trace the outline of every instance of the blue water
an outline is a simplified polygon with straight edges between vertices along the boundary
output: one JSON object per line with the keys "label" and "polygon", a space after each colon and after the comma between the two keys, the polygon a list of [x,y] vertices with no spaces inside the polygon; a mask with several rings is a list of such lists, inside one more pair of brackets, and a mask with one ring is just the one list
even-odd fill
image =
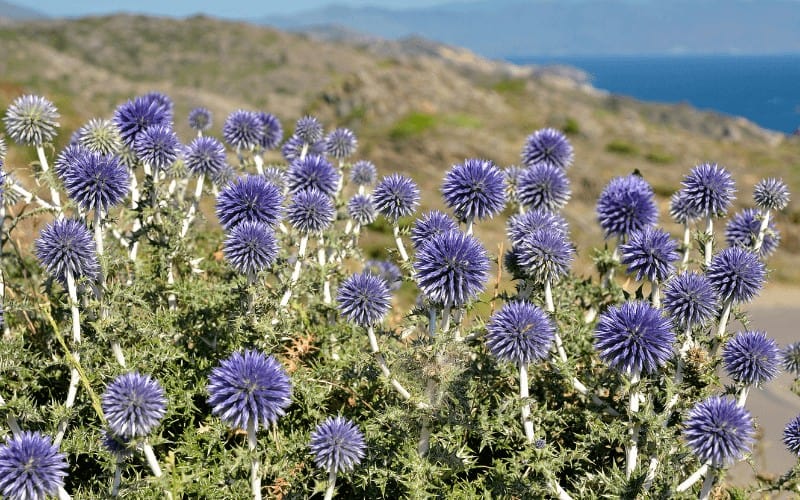
{"label": "blue water", "polygon": [[687,102],[698,108],[714,110],[728,114],[742,116],[766,128],[790,133],[800,128],[800,55],[779,55],[775,56],[659,56],[535,57],[510,59],[516,63],[549,64],[566,64],[580,68],[592,76],[592,84],[598,88],[644,100],[668,103]]}

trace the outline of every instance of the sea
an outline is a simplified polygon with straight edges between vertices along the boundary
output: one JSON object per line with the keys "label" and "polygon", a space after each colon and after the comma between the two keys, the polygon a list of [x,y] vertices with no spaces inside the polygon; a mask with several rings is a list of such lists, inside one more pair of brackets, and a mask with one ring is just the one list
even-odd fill
{"label": "sea", "polygon": [[765,128],[790,134],[800,129],[800,54],[788,55],[742,56],[733,55],[605,56],[540,57],[508,58],[511,62],[522,64],[562,64],[578,67],[590,75],[593,86],[618,94],[626,95],[642,100],[666,103],[688,103],[696,107],[744,117]]}

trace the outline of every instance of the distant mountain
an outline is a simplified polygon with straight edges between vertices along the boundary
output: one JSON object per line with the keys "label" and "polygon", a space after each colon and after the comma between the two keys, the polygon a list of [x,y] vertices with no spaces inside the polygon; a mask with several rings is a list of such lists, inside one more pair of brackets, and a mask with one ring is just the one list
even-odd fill
{"label": "distant mountain", "polygon": [[13,20],[13,21],[30,20],[46,18],[47,16],[41,12],[35,10],[20,6],[0,0],[0,19]]}
{"label": "distant mountain", "polygon": [[718,53],[800,53],[800,3],[796,0],[594,0],[479,0],[475,2],[447,4],[433,7],[395,10],[377,7],[350,7],[334,5],[296,15],[264,18],[255,21],[281,28],[301,31],[311,26],[336,25],[368,34],[391,38],[418,35],[448,44],[465,47],[488,57],[521,57],[535,55],[677,54]]}

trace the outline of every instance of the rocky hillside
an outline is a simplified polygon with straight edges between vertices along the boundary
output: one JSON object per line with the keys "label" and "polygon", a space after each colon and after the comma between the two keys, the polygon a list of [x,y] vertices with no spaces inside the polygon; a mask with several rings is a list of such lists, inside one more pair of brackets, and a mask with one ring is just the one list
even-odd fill
{"label": "rocky hillside", "polygon": [[[736,174],[741,204],[750,204],[752,186],[762,175],[782,175],[795,193],[800,192],[800,140],[764,130],[745,120],[698,111],[690,107],[648,104],[599,92],[582,81],[580,74],[564,69],[524,67],[483,59],[465,50],[414,39],[397,42],[367,40],[321,41],[318,36],[290,34],[267,28],[200,17],[183,20],[116,16],[65,21],[38,21],[0,27],[0,109],[22,92],[39,92],[53,99],[64,116],[62,123],[69,132],[94,115],[108,115],[117,104],[134,94],[154,90],[168,92],[176,100],[176,116],[185,116],[192,107],[204,104],[216,114],[214,130],[218,133],[225,115],[238,107],[263,109],[279,115],[288,130],[301,113],[315,113],[330,126],[353,127],[360,139],[359,155],[375,162],[381,172],[404,171],[415,177],[427,192],[427,204],[437,204],[439,179],[452,164],[474,156],[489,158],[503,166],[519,162],[519,152],[527,133],[544,126],[560,127],[569,134],[578,155],[570,172],[574,194],[568,210],[585,270],[591,247],[603,242],[593,216],[595,198],[609,178],[638,169],[653,184],[666,209],[668,196],[676,189],[681,176],[699,161],[718,161]],[[783,233],[782,251],[771,260],[781,280],[800,278],[800,269],[786,264],[800,252],[800,206],[795,201],[777,221]],[[487,242],[501,240],[502,224],[482,224],[476,230]],[[184,138],[191,137],[186,123],[177,124]],[[69,133],[63,132],[59,140],[66,143]]]}

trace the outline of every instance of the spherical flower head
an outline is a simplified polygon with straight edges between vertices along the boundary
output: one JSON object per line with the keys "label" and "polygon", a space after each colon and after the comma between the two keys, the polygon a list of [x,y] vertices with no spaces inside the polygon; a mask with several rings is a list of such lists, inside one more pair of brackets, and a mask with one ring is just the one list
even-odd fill
{"label": "spherical flower head", "polygon": [[374,184],[377,178],[377,171],[375,166],[372,162],[365,160],[360,160],[353,164],[350,173],[350,181],[357,186],[370,186]]}
{"label": "spherical flower head", "polygon": [[487,254],[480,242],[473,236],[457,231],[451,231],[434,236],[417,250],[414,264],[415,278],[420,289],[429,300],[436,303],[460,307],[476,297],[483,290],[488,277],[489,262]]}
{"label": "spherical flower head", "polygon": [[43,499],[49,496],[56,496],[59,487],[63,487],[68,467],[66,456],[58,451],[58,447],[51,442],[50,438],[37,432],[25,431],[18,435],[9,437],[4,445],[0,447],[0,497],[11,499]]}
{"label": "spherical flower head", "polygon": [[350,130],[346,128],[337,128],[327,135],[325,142],[327,154],[338,160],[342,160],[354,154],[357,148],[357,139],[354,133]]}
{"label": "spherical flower head", "polygon": [[117,128],[110,120],[93,118],[77,131],[77,140],[78,144],[93,152],[104,155],[116,154],[122,146],[121,139]]}
{"label": "spherical flower head", "polygon": [[781,358],[784,369],[796,377],[800,376],[800,342],[796,342],[786,346],[781,352]]}
{"label": "spherical flower head", "polygon": [[157,91],[152,91],[143,95],[142,98],[161,107],[168,121],[173,122],[174,101],[167,95]]}
{"label": "spherical flower head", "polygon": [[642,177],[633,174],[612,179],[600,195],[596,208],[599,222],[604,231],[606,238],[613,236],[621,237],[656,223],[658,216],[658,210],[655,203],[653,189]]}
{"label": "spherical flower head", "polygon": [[557,281],[568,274],[574,258],[574,249],[565,234],[547,229],[541,229],[535,231],[524,238],[516,248],[515,260],[517,269],[523,272],[525,276],[539,284],[552,283]]}
{"label": "spherical flower head", "polygon": [[595,331],[595,349],[599,352],[600,358],[612,368],[630,375],[651,374],[665,364],[672,355],[675,338],[670,320],[662,316],[660,310],[643,301],[628,301],[619,306],[613,306],[601,315]]}
{"label": "spherical flower head", "polygon": [[529,235],[538,230],[544,229],[554,232],[558,232],[566,236],[569,232],[568,222],[560,214],[540,209],[536,209],[509,218],[507,224],[507,234],[513,246],[517,246]]}
{"label": "spherical flower head", "polygon": [[347,320],[359,326],[368,327],[380,322],[388,311],[390,306],[391,296],[386,282],[383,278],[368,272],[355,274],[346,279],[339,287],[337,297],[340,312]]}
{"label": "spherical flower head", "polygon": [[744,408],[738,406],[734,400],[726,397],[713,396],[705,400],[697,403],[689,412],[684,422],[683,436],[691,450],[701,462],[710,461],[714,467],[720,467],[731,463],[739,459],[750,450],[753,439],[753,422],[750,413]]}
{"label": "spherical flower head", "polygon": [[532,166],[521,174],[518,183],[517,194],[521,204],[531,210],[540,209],[554,212],[563,208],[571,197],[571,191],[569,181],[563,169],[546,163],[539,163]]}
{"label": "spherical flower head", "polygon": [[366,446],[363,434],[355,424],[343,417],[328,417],[323,423],[319,424],[311,436],[310,448],[314,456],[314,462],[318,467],[327,471],[344,472],[352,470],[364,458]]}
{"label": "spherical flower head", "polygon": [[302,234],[320,233],[329,227],[333,223],[335,215],[335,209],[331,198],[325,194],[315,189],[310,189],[295,193],[289,206],[287,213],[287,218],[292,225]]}
{"label": "spherical flower head", "polygon": [[725,344],[722,354],[723,363],[726,371],[732,380],[748,386],[755,385],[760,385],[771,380],[777,375],[779,366],[779,350],[775,341],[767,337],[764,331],[746,331],[740,332]]}
{"label": "spherical flower head", "polygon": [[[736,246],[751,251],[754,249],[760,230],[762,220],[762,216],[759,209],[747,208],[738,212],[731,217],[726,225],[725,234],[726,243],[730,246]],[[757,254],[762,258],[769,257],[777,248],[780,241],[780,234],[775,226],[773,219],[770,219],[762,244]]]}
{"label": "spherical flower head", "polygon": [[376,187],[373,193],[373,199],[379,212],[395,224],[399,218],[413,215],[419,205],[420,193],[419,189],[414,181],[408,177],[395,173],[384,177]]}
{"label": "spherical flower head", "polygon": [[675,269],[673,264],[679,257],[677,250],[677,242],[671,238],[670,234],[663,230],[652,226],[648,226],[643,229],[630,233],[628,241],[620,246],[621,258],[621,263],[628,265],[627,271],[630,275],[636,273],[636,281],[645,278],[651,281],[664,282]]}
{"label": "spherical flower head", "polygon": [[703,325],[716,315],[719,299],[718,295],[705,275],[694,272],[687,272],[676,275],[667,282],[663,291],[663,308],[673,320],[676,326],[682,329],[697,325]]}
{"label": "spherical flower head", "polygon": [[260,145],[264,134],[264,126],[262,120],[256,112],[239,109],[231,113],[226,119],[223,125],[223,137],[226,142],[237,149],[252,149]]}
{"label": "spherical flower head", "polygon": [[705,163],[697,166],[685,177],[682,183],[692,206],[695,211],[707,217],[719,217],[725,215],[732,202],[735,191],[735,185],[731,175],[725,168],[713,163]]}
{"label": "spherical flower head", "polygon": [[722,301],[749,302],[761,289],[764,283],[766,274],[765,266],[755,254],[738,247],[729,247],[714,255],[706,273],[713,287],[719,295]]}
{"label": "spherical flower head", "polygon": [[519,203],[518,192],[518,181],[522,174],[527,169],[516,165],[512,165],[502,170],[505,181],[506,191],[506,196],[509,202],[514,203]]}
{"label": "spherical flower head", "polygon": [[211,111],[204,107],[198,107],[190,110],[188,117],[188,125],[194,130],[201,131],[205,131],[211,128],[212,124],[212,115]]}
{"label": "spherical flower head", "polygon": [[[285,141],[281,149],[282,154],[287,163],[291,163],[300,158],[303,149],[305,144],[302,139],[295,135],[293,135]],[[320,140],[320,141],[308,145],[306,154],[324,155],[326,152],[326,146],[324,141]]]}
{"label": "spherical flower head", "polygon": [[420,218],[416,220],[411,230],[411,238],[414,248],[418,249],[427,242],[434,236],[447,232],[459,230],[456,222],[448,215],[438,210],[433,210],[423,214]]}
{"label": "spherical flower head", "polygon": [[279,119],[273,114],[265,112],[258,112],[257,114],[263,125],[263,134],[261,138],[260,147],[265,150],[272,150],[278,147],[283,138],[283,128]]}
{"label": "spherical flower head", "polygon": [[794,454],[800,456],[800,415],[797,416],[785,426],[783,434],[783,442],[789,451]]}
{"label": "spherical flower head", "polygon": [[336,191],[339,182],[340,176],[337,170],[325,157],[318,155],[309,155],[302,159],[299,158],[292,162],[287,173],[288,184],[291,192],[294,193],[304,190],[313,188],[332,197]]}
{"label": "spherical flower head", "polygon": [[264,177],[256,175],[248,175],[230,182],[218,195],[216,206],[216,214],[224,229],[229,230],[243,221],[259,222],[274,227],[280,222],[283,210],[283,197],[278,187],[268,182]]}
{"label": "spherical flower head", "polygon": [[177,160],[182,150],[182,146],[178,137],[170,125],[163,125],[159,124],[148,127],[140,132],[137,136],[134,145],[134,149],[139,160],[144,163],[148,164],[155,169],[166,169]]}
{"label": "spherical flower head", "polygon": [[288,187],[288,180],[284,169],[276,165],[269,165],[264,168],[263,177],[269,182],[277,187],[282,191],[286,190]]}
{"label": "spherical flower head", "polygon": [[91,151],[79,144],[72,144],[66,146],[64,149],[60,151],[53,163],[53,169],[59,179],[63,180],[67,178],[74,165],[85,156],[92,155]]}
{"label": "spherical flower head", "polygon": [[670,215],[676,223],[684,225],[697,221],[702,217],[702,214],[696,210],[685,190],[679,190],[673,194],[671,198],[669,211]]}
{"label": "spherical flower head", "polygon": [[63,179],[65,188],[70,199],[74,200],[85,210],[97,210],[106,211],[119,204],[128,193],[130,179],[127,168],[123,165],[116,155],[102,155],[98,153],[86,153],[78,157]]}
{"label": "spherical flower head", "polygon": [[462,221],[479,220],[492,217],[503,210],[506,202],[504,177],[501,171],[490,160],[474,159],[468,159],[462,164],[453,166],[446,174],[442,187],[442,192],[446,205],[454,211],[456,217]]}
{"label": "spherical flower head", "polygon": [[388,289],[390,292],[399,289],[401,285],[402,274],[400,268],[392,262],[384,260],[370,260],[365,262],[364,267],[364,273],[370,273],[381,278],[387,283]]}
{"label": "spherical flower head", "polygon": [[528,302],[510,302],[492,315],[487,325],[487,331],[486,340],[489,351],[498,359],[519,364],[526,364],[546,358],[554,338],[555,327],[549,316],[540,308]]}
{"label": "spherical flower head", "polygon": [[15,99],[8,108],[4,118],[6,132],[17,144],[28,145],[39,147],[46,143],[52,142],[59,126],[58,120],[60,116],[54,104],[44,97],[32,95],[24,95]]}
{"label": "spherical flower head", "polygon": [[61,219],[48,224],[41,232],[35,243],[35,252],[40,262],[47,272],[66,287],[68,273],[76,280],[83,278],[93,279],[97,278],[100,269],[96,253],[95,244],[92,235],[86,226],[81,222],[69,219]]}
{"label": "spherical flower head", "polygon": [[790,194],[788,188],[782,179],[772,178],[767,178],[759,181],[754,188],[753,198],[756,204],[759,208],[766,210],[772,210],[781,211],[789,204]]}
{"label": "spherical flower head", "polygon": [[523,164],[529,167],[539,163],[543,163],[565,170],[572,165],[574,158],[574,153],[571,144],[563,133],[553,128],[547,128],[536,131],[527,138],[521,154]]}
{"label": "spherical flower head", "polygon": [[194,139],[188,146],[185,157],[186,166],[191,173],[195,175],[203,174],[208,177],[213,177],[226,165],[226,153],[224,145],[216,138],[208,136],[202,136]]}
{"label": "spherical flower head", "polygon": [[128,101],[117,108],[114,114],[113,121],[117,128],[124,145],[130,148],[135,148],[135,143],[138,136],[141,132],[150,127],[156,125],[170,126],[170,118],[165,108],[156,101],[141,96]]}
{"label": "spherical flower head", "polygon": [[273,230],[263,222],[244,221],[232,228],[223,245],[223,251],[226,258],[233,268],[239,272],[248,276],[253,275],[270,266],[275,261],[278,251],[278,247]]}
{"label": "spherical flower head", "polygon": [[140,374],[135,371],[118,376],[106,389],[101,398],[102,409],[108,420],[109,427],[113,433],[125,439],[147,436],[158,425],[165,414],[167,402],[164,391],[160,384],[149,376]]}
{"label": "spherical flower head", "polygon": [[348,214],[353,221],[361,226],[365,226],[374,222],[377,217],[377,212],[371,196],[358,194],[352,197],[349,201],[347,207]]}
{"label": "spherical flower head", "polygon": [[209,395],[208,401],[214,415],[219,416],[229,427],[245,429],[252,423],[257,431],[259,425],[268,427],[284,414],[291,401],[291,383],[289,377],[279,362],[272,356],[267,357],[261,352],[247,350],[234,353],[211,372],[207,388]]}
{"label": "spherical flower head", "polygon": [[309,144],[313,144],[322,140],[324,134],[322,125],[317,118],[310,116],[304,116],[297,121],[295,127],[294,135],[298,137],[302,143]]}

